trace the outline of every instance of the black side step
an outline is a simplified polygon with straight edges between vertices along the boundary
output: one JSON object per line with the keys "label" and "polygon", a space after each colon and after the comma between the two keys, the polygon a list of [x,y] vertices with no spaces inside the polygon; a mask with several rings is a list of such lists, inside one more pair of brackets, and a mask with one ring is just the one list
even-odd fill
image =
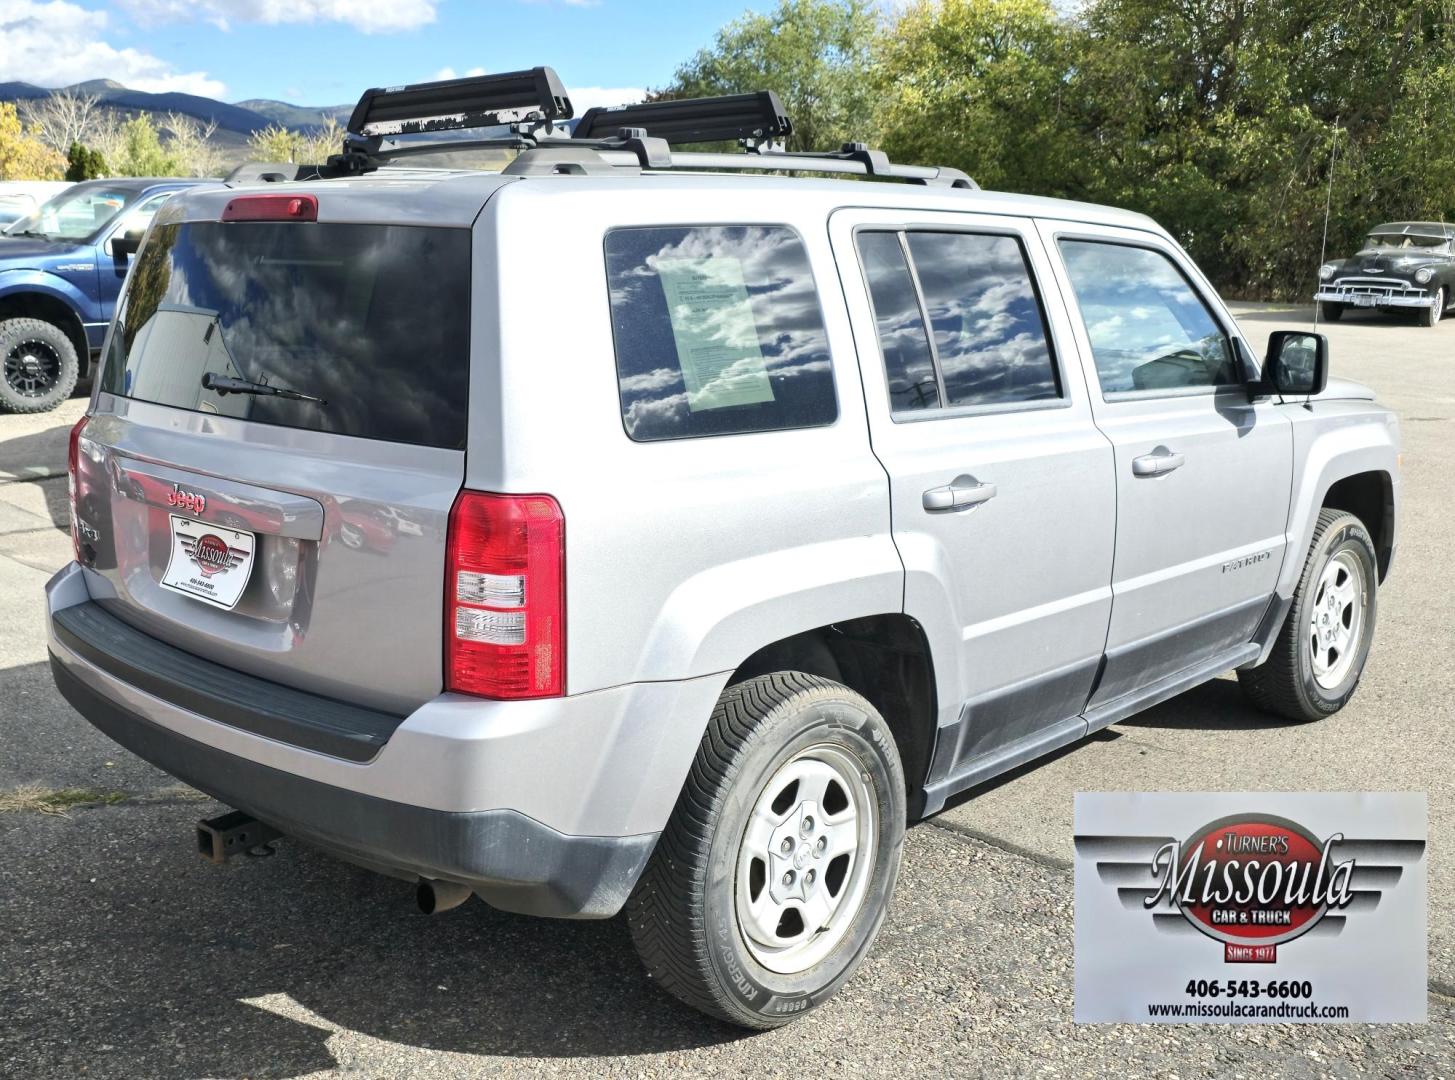
{"label": "black side step", "polygon": [[241,811],[235,810],[214,818],[200,821],[197,825],[197,842],[199,854],[213,863],[222,864],[235,855],[250,851],[281,837],[283,833]]}

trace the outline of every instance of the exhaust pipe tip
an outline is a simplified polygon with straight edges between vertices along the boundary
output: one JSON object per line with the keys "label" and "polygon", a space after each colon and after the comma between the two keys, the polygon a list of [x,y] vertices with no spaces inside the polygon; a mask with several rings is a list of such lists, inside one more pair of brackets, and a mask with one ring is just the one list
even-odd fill
{"label": "exhaust pipe tip", "polygon": [[455,908],[471,897],[473,893],[469,887],[453,882],[441,880],[421,878],[416,888],[416,902],[421,912],[427,915],[437,914]]}

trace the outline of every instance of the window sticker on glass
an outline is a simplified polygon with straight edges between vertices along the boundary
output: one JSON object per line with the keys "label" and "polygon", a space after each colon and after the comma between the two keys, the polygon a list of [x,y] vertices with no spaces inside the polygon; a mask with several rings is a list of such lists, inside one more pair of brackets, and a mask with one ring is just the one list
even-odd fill
{"label": "window sticker on glass", "polygon": [[604,248],[622,421],[627,436],[638,442],[811,427],[833,423],[837,415],[833,368],[817,290],[802,241],[790,228],[766,226],[664,226],[615,228],[606,233]]}
{"label": "window sticker on glass", "polygon": [[687,395],[687,407],[693,412],[739,405],[772,402],[774,397],[740,261],[732,257],[711,258],[656,259],[649,261],[661,280]]}

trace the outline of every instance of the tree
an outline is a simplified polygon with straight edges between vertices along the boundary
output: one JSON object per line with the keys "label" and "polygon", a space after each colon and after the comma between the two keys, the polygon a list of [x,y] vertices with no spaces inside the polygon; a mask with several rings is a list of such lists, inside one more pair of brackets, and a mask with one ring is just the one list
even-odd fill
{"label": "tree", "polygon": [[32,132],[26,130],[14,104],[0,102],[0,180],[35,179],[57,179],[61,176],[64,158],[45,144]]}
{"label": "tree", "polygon": [[64,178],[69,181],[78,182],[106,177],[107,172],[105,157],[98,151],[87,147],[78,142],[73,142],[69,149],[67,166]]}
{"label": "tree", "polygon": [[55,90],[44,97],[28,99],[19,103],[20,116],[39,139],[58,153],[66,154],[74,143],[86,144],[94,134],[99,117],[100,96],[75,93],[68,90]]}
{"label": "tree", "polygon": [[1455,207],[1455,179],[1436,162],[1448,151],[1455,115],[1450,72],[1455,69],[1455,9],[1445,0],[1408,0],[1399,4],[1348,4],[1338,0],[1193,0],[1169,5],[1163,0],[1093,0],[1084,11],[1086,43],[1075,77],[1081,129],[1093,140],[1084,159],[1088,196],[1151,213],[1179,238],[1218,285],[1240,296],[1308,297],[1318,263],[1336,122],[1340,149],[1334,171],[1329,230],[1331,248],[1347,252],[1377,220],[1410,216],[1447,217]]}
{"label": "tree", "polygon": [[222,170],[223,154],[211,140],[219,126],[215,120],[205,123],[192,116],[174,111],[168,113],[160,125],[161,132],[167,136],[167,152],[175,160],[181,174],[193,177],[217,177]]}
{"label": "tree", "polygon": [[185,171],[181,162],[163,148],[158,130],[148,114],[141,113],[119,126],[119,138],[114,149],[105,155],[110,172],[117,176],[172,176],[183,175]]}
{"label": "tree", "polygon": [[966,170],[984,186],[1059,195],[1077,186],[1080,136],[1067,101],[1074,54],[1073,29],[1060,20],[1048,0],[916,0],[877,38],[875,72],[884,148],[894,160],[950,165]]}
{"label": "tree", "polygon": [[873,91],[868,75],[877,23],[876,6],[867,0],[779,0],[778,8],[767,14],[749,13],[719,31],[713,46],[702,50],[676,70],[672,83],[652,95],[658,98],[681,98],[772,90],[778,93],[795,126],[787,147],[796,150],[832,150],[849,141],[872,141]]}
{"label": "tree", "polygon": [[344,129],[335,116],[321,115],[319,123],[311,129],[300,131],[273,124],[252,134],[248,140],[249,157],[254,161],[322,164],[332,155],[340,153],[343,145]]}
{"label": "tree", "polygon": [[304,137],[299,160],[309,163],[316,164],[325,163],[329,157],[342,152],[345,129],[335,116],[323,115],[319,123]]}
{"label": "tree", "polygon": [[248,139],[249,159],[266,162],[297,162],[302,140],[297,132],[277,124],[271,124],[264,128],[253,132]]}

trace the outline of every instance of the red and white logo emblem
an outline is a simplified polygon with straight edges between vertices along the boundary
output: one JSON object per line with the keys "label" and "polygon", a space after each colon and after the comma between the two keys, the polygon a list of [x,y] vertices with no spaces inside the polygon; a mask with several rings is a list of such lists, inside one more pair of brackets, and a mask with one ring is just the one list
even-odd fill
{"label": "red and white logo emblem", "polygon": [[1223,945],[1225,962],[1276,963],[1278,945],[1293,941],[1323,923],[1322,930],[1337,935],[1348,914],[1376,906],[1381,891],[1399,880],[1402,864],[1422,853],[1423,843],[1352,839],[1337,831],[1322,841],[1298,822],[1265,813],[1249,813],[1218,819],[1194,831],[1187,839],[1140,837],[1077,837],[1078,850],[1094,858],[1103,881],[1116,884],[1124,906],[1149,912],[1160,930],[1184,921]]}
{"label": "red and white logo emblem", "polygon": [[220,537],[214,533],[207,533],[194,540],[189,537],[180,537],[179,540],[188,557],[200,569],[204,576],[209,577],[230,570],[241,563],[249,553],[235,547],[231,547]]}

